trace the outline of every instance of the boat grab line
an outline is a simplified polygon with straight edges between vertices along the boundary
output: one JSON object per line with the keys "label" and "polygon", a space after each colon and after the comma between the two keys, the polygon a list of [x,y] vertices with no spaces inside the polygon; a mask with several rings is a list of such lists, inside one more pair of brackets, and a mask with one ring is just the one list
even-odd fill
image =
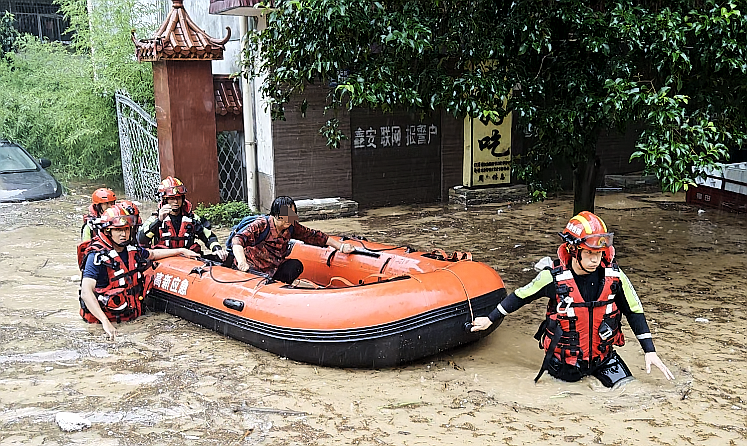
{"label": "boat grab line", "polygon": [[442,268],[438,268],[438,270],[440,270],[447,271],[455,276],[459,282],[463,289],[469,308],[471,320],[474,320],[474,315],[469,294],[467,291],[465,286],[460,277],[455,272],[450,269],[446,267]]}

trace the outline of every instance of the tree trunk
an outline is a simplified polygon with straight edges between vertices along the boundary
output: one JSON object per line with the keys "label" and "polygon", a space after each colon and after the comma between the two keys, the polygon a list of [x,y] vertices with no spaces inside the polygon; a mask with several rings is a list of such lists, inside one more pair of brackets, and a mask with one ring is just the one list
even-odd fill
{"label": "tree trunk", "polygon": [[594,207],[596,188],[598,184],[598,179],[601,163],[599,158],[593,153],[585,162],[577,165],[573,170],[574,212],[575,215],[582,211],[587,211],[594,212]]}

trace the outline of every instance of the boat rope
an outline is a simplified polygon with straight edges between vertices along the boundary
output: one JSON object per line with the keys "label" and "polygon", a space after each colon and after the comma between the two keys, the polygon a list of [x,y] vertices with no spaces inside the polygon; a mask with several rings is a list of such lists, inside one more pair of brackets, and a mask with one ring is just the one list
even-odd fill
{"label": "boat rope", "polygon": [[373,252],[380,252],[394,250],[399,249],[403,249],[403,248],[410,251],[414,251],[413,249],[406,245],[402,245],[390,248],[374,249],[369,248],[364,244],[362,240],[349,239],[351,240],[346,240],[346,241],[351,242],[356,242],[360,243],[361,247],[362,247],[368,251]]}
{"label": "boat rope", "polygon": [[359,281],[359,285],[360,283],[361,285],[365,284],[366,280],[370,278],[378,278],[377,282],[381,282],[383,278],[384,279],[388,279],[390,276],[384,274],[376,273],[372,273],[374,274],[370,274]]}
{"label": "boat rope", "polygon": [[269,276],[265,275],[258,275],[262,273],[255,272],[251,272],[256,275],[257,273],[258,277],[251,277],[247,279],[238,280],[232,281],[225,281],[219,280],[215,278],[212,271],[214,265],[209,265],[208,270],[210,278],[217,283],[226,284],[244,283],[250,281],[259,279],[263,279],[268,282],[272,280]]}
{"label": "boat rope", "polygon": [[464,284],[461,279],[455,272],[448,268],[439,268],[436,270],[440,270],[447,271],[454,275],[457,279],[462,287],[466,297],[469,309],[471,319],[469,320],[474,321],[474,316],[473,309],[471,304],[471,300]]}

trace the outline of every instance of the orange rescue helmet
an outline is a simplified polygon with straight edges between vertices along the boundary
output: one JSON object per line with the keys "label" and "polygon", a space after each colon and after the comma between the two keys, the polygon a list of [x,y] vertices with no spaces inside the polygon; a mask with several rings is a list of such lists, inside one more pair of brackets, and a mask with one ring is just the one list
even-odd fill
{"label": "orange rescue helmet", "polygon": [[169,197],[182,196],[186,195],[187,189],[185,185],[177,178],[171,176],[167,176],[159,185],[158,192],[161,198],[164,199]]}
{"label": "orange rescue helmet", "polygon": [[116,204],[116,205],[104,211],[98,222],[101,228],[105,230],[113,228],[131,228],[136,225],[137,220],[139,219],[139,215],[132,213],[126,209],[120,204]]}
{"label": "orange rescue helmet", "polygon": [[122,200],[117,204],[120,206],[130,215],[134,216],[134,224],[138,226],[142,225],[142,220],[140,216],[139,210],[136,204],[129,200]]}
{"label": "orange rescue helmet", "polygon": [[608,231],[607,227],[603,220],[592,212],[587,211],[583,211],[571,218],[561,233],[559,233],[564,242],[559,248],[558,253],[562,260],[568,254],[575,256],[580,255],[579,249],[584,249],[595,252],[603,252],[607,262],[611,262],[614,257],[613,239],[614,233]]}
{"label": "orange rescue helmet", "polygon": [[111,202],[115,202],[117,198],[116,197],[115,193],[111,190],[107,188],[99,188],[93,192],[92,197],[92,201],[94,205],[98,204],[102,204]]}

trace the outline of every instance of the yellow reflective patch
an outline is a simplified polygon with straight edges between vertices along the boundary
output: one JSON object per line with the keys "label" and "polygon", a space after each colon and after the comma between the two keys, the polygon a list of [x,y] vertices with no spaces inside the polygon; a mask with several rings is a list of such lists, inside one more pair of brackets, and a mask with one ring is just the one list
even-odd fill
{"label": "yellow reflective patch", "polygon": [[581,223],[584,227],[586,234],[592,234],[592,229],[590,224],[588,220],[584,217],[580,215],[576,215],[570,220],[575,220]]}

